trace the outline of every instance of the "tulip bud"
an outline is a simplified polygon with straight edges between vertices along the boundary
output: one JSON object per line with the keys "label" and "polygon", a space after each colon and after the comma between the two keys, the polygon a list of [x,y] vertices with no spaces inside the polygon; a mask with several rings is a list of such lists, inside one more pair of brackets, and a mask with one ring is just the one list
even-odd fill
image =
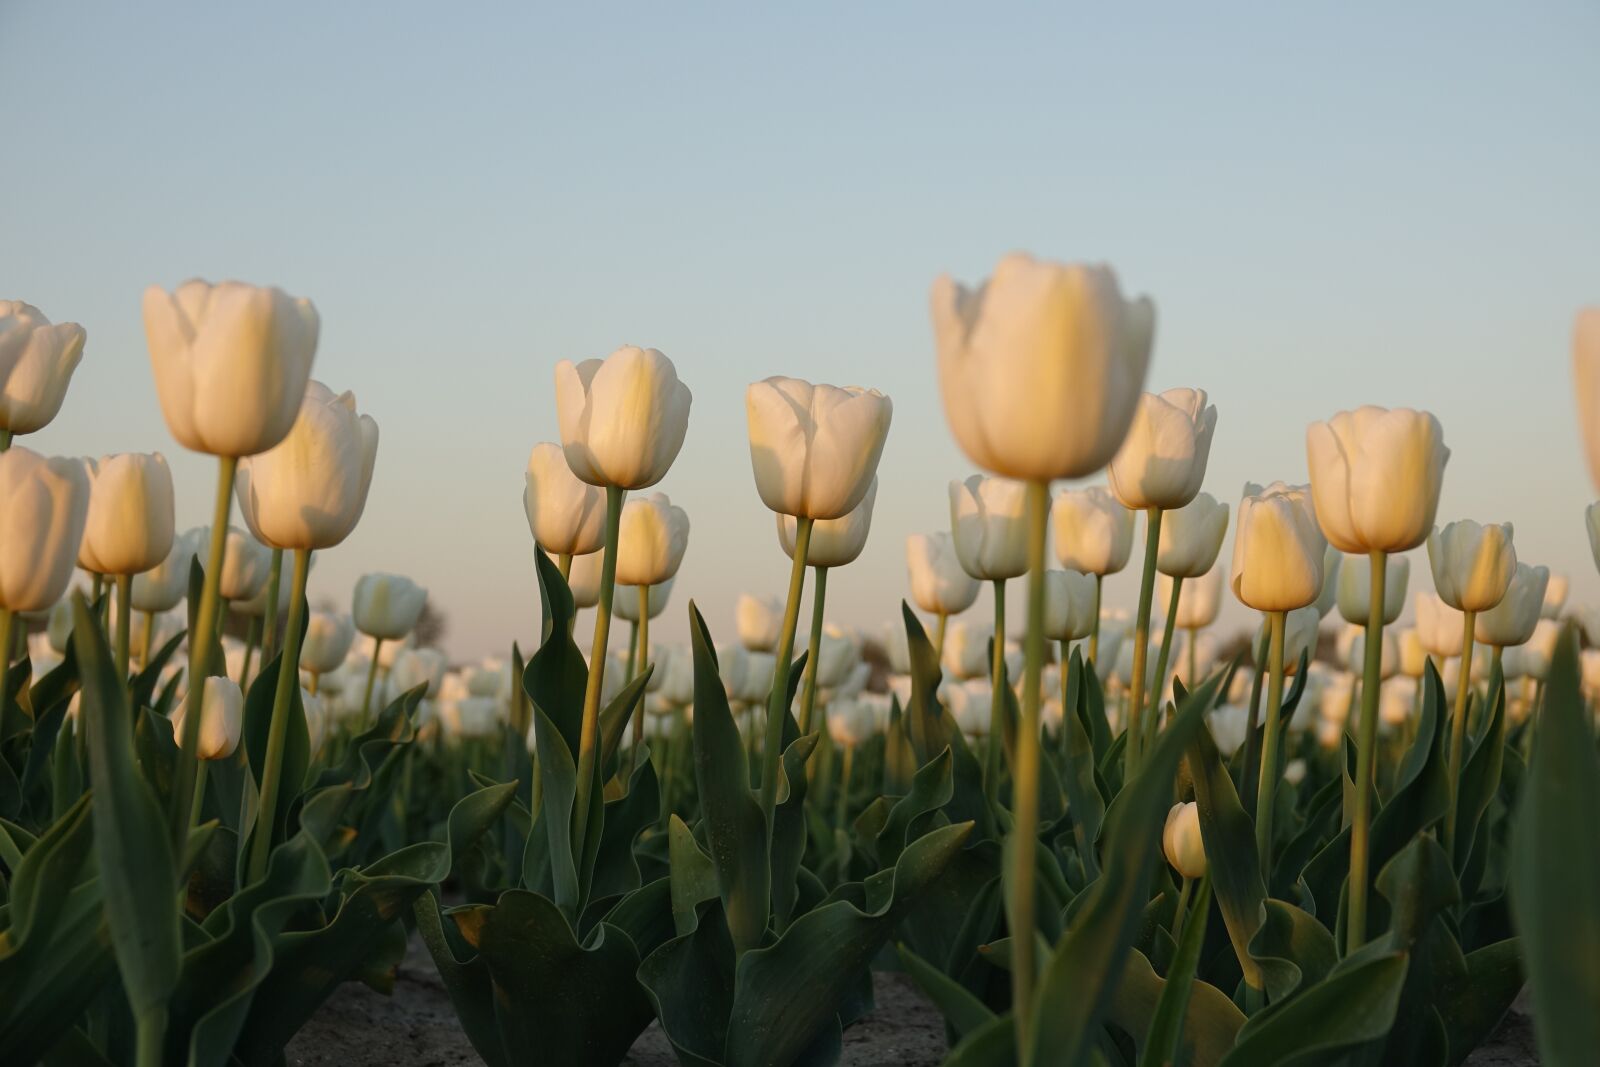
{"label": "tulip bud", "polygon": [[83,327],[75,323],[54,324],[37,308],[22,301],[0,300],[0,429],[14,435],[36,432],[52,421],[59,411],[74,371],[81,360],[86,336]]}
{"label": "tulip bud", "polygon": [[1145,379],[1154,331],[1155,307],[1147,297],[1124,302],[1115,274],[1109,267],[1052,263],[1013,253],[1002,259],[987,283],[971,291],[944,275],[933,284],[931,308],[938,352],[940,383],[947,420],[958,443],[976,466],[1005,477],[1034,482],[1085,477],[1106,466],[1126,439]]}
{"label": "tulip bud", "polygon": [[[240,687],[228,677],[212,676],[205,679],[201,704],[201,724],[197,755],[200,760],[228,760],[234,753],[240,740],[244,698]],[[185,734],[184,729],[185,714],[188,704],[186,699],[177,702],[172,718],[174,738],[180,745]]]}
{"label": "tulip bud", "polygon": [[416,626],[426,602],[427,591],[403,576],[371,572],[358,579],[354,590],[352,614],[356,627],[361,633],[390,642],[405,637]]}
{"label": "tulip bud", "polygon": [[[1309,662],[1315,659],[1320,632],[1321,617],[1316,611],[1314,604],[1286,612],[1283,648],[1283,661],[1285,674],[1296,674],[1301,656],[1305,655]],[[1263,619],[1252,648],[1261,648],[1268,635],[1267,623]]]}
{"label": "tulip bud", "polygon": [[1026,485],[1008,479],[973,475],[964,482],[952,481],[949,486],[952,532],[957,557],[968,574],[980,580],[1003,580],[1021,576],[1027,569]]}
{"label": "tulip bud", "polygon": [[[1364,670],[1365,658],[1365,630],[1363,626],[1350,623],[1338,635],[1338,648],[1341,660],[1352,673],[1359,673]],[[1397,639],[1393,631],[1385,629],[1382,635],[1379,670],[1381,679],[1393,678],[1400,670],[1400,657]]]}
{"label": "tulip bud", "polygon": [[616,616],[624,621],[635,623],[640,622],[640,589],[647,590],[646,599],[649,609],[649,618],[653,620],[661,615],[669,601],[675,577],[662,582],[648,586],[626,585],[619,583],[616,589],[613,608]]}
{"label": "tulip bud", "polygon": [[529,528],[537,544],[548,553],[581,556],[596,552],[604,547],[606,495],[598,488],[582,481],[573,474],[561,445],[543,441],[533,447],[527,465],[523,498]]}
{"label": "tulip bud", "polygon": [[[816,567],[840,567],[855,561],[863,550],[869,531],[877,489],[877,480],[875,475],[871,480],[867,491],[855,508],[840,518],[815,520],[808,545],[806,564]],[[793,516],[779,513],[776,518],[779,541],[786,555],[793,559],[799,521]]]}
{"label": "tulip bud", "polygon": [[1211,570],[1217,559],[1228,526],[1229,508],[1207,493],[1197,493],[1188,504],[1165,512],[1162,518],[1158,545],[1157,568],[1161,574],[1174,577],[1195,578]]}
{"label": "tulip bud", "polygon": [[438,695],[448,663],[443,653],[433,648],[402,649],[396,656],[386,681],[389,699],[393,700],[420,686],[426,686],[424,697],[430,698]]}
{"label": "tulip bud", "polygon": [[1462,650],[1464,622],[1462,613],[1433,594],[1418,592],[1413,599],[1416,619],[1415,626],[1420,643],[1429,654],[1443,658],[1459,656]]}
{"label": "tulip bud", "polygon": [[1263,611],[1288,611],[1315,603],[1322,588],[1325,545],[1307,487],[1274,482],[1264,490],[1259,486],[1247,483],[1239,511],[1230,584],[1235,596],[1248,606]]}
{"label": "tulip bud", "polygon": [[816,385],[794,378],[772,377],[748,386],[746,400],[750,451],[756,484],[763,503],[777,514],[816,519],[839,519],[853,511],[865,496],[873,480],[891,422],[892,402],[877,390]]}
{"label": "tulip bud", "polygon": [[0,607],[15,612],[44,611],[61,599],[69,583],[85,530],[90,502],[90,482],[83,463],[76,459],[42,456],[18,445],[0,453],[0,555]]}
{"label": "tulip bud", "polygon": [[972,605],[979,591],[979,581],[965,571],[957,557],[954,540],[950,533],[939,532],[927,535],[917,534],[908,536],[906,544],[907,561],[912,598],[920,610],[933,614],[958,615]]}
{"label": "tulip bud", "polygon": [[321,674],[336,670],[348,655],[355,638],[355,621],[347,614],[325,611],[313,611],[307,618],[300,654],[301,669]]}
{"label": "tulip bud", "polygon": [[1517,564],[1511,523],[1484,526],[1472,520],[1459,520],[1432,532],[1427,539],[1429,560],[1437,593],[1447,604],[1461,611],[1485,611],[1499,603],[1505,594]]}
{"label": "tulip bud", "polygon": [[[1349,623],[1364,626],[1369,621],[1371,577],[1372,568],[1368,559],[1351,557],[1342,561],[1339,567],[1336,595],[1336,602],[1340,615]],[[1403,610],[1409,576],[1409,559],[1403,556],[1386,556],[1385,565],[1383,619],[1385,625],[1395,622]]]}
{"label": "tulip bud", "polygon": [[672,648],[669,655],[656,654],[657,669],[656,676],[660,678],[658,693],[662,699],[678,709],[692,704],[694,698],[693,659],[683,648]]}
{"label": "tulip bud", "polygon": [[910,673],[911,665],[908,638],[903,624],[898,618],[884,622],[881,629],[881,642],[891,675],[906,675]]}
{"label": "tulip bud", "polygon": [[1044,571],[1045,591],[1044,633],[1050,640],[1067,641],[1085,638],[1091,633],[1095,619],[1095,582],[1093,577],[1071,570],[1051,570]]}
{"label": "tulip bud", "polygon": [[1600,307],[1589,307],[1579,310],[1574,323],[1573,355],[1574,394],[1577,402],[1580,426],[1583,435],[1589,467],[1596,486],[1600,489]]}
{"label": "tulip bud", "polygon": [[1328,542],[1343,552],[1363,555],[1377,550],[1395,554],[1415,548],[1427,539],[1436,514],[1444,467],[1450,453],[1443,443],[1441,426],[1433,414],[1405,409],[1389,410],[1369,405],[1335,415],[1330,421],[1313,423],[1307,431],[1307,449],[1316,517]]}
{"label": "tulip bud", "polygon": [[658,350],[625,345],[603,360],[591,359],[577,364],[564,360],[555,367],[556,396],[563,451],[573,474],[590,485],[638,489],[653,486],[664,477],[680,450],[686,434],[692,395],[678,379],[674,363]]}
{"label": "tulip bud", "polygon": [[1526,675],[1539,680],[1548,680],[1551,666],[1561,634],[1561,625],[1553,620],[1540,619],[1535,627],[1533,633],[1525,643],[1519,647],[1520,656]]}
{"label": "tulip bud", "polygon": [[948,674],[957,679],[978,679],[989,678],[992,666],[989,646],[993,635],[993,629],[990,624],[966,620],[960,620],[950,625],[943,646],[943,667]]}
{"label": "tulip bud", "polygon": [[1406,627],[1395,631],[1400,673],[1410,678],[1420,678],[1424,675],[1428,660],[1428,654],[1415,627]]}
{"label": "tulip bud", "polygon": [[317,550],[333,547],[348,538],[363,513],[374,469],[380,431],[371,416],[357,413],[355,396],[350,392],[337,395],[318,381],[307,384],[296,422],[281,442],[267,451],[241,461],[235,488],[244,522],[258,541],[274,549]]}
{"label": "tulip bud", "polygon": [[1063,491],[1054,498],[1051,520],[1054,526],[1057,558],[1065,569],[1103,576],[1119,572],[1127,565],[1131,552],[1134,530],[1134,513],[1122,505],[1109,490],[1099,485],[1083,489]]}
{"label": "tulip bud", "polygon": [[[733,670],[723,674],[725,688],[731,700],[750,705],[758,705],[764,703],[770,695],[775,674],[776,658],[770,653],[741,650],[736,645],[728,659]],[[719,665],[723,655],[719,651]]]}
{"label": "tulip bud", "polygon": [[187,592],[191,564],[196,556],[196,544],[193,538],[193,530],[175,535],[166,557],[154,567],[134,576],[131,586],[130,603],[134,611],[162,613],[171,610],[183,600]]}
{"label": "tulip bud", "polygon": [[871,739],[876,731],[871,706],[857,699],[833,700],[827,708],[827,724],[830,737],[835,744],[845,748],[852,748]]}
{"label": "tulip bud", "polygon": [[970,737],[984,737],[989,733],[993,692],[989,681],[970,680],[963,683],[941,685],[939,695],[961,732]]}
{"label": "tulip bud", "polygon": [[[1220,612],[1224,571],[1220,567],[1214,566],[1197,578],[1186,578],[1179,592],[1179,603],[1173,626],[1183,629],[1199,629],[1212,625]],[[1159,605],[1168,605],[1171,601],[1173,577],[1159,573],[1157,596]],[[1165,528],[1165,519],[1163,525],[1163,537]]]}
{"label": "tulip bud", "polygon": [[666,493],[656,493],[628,500],[622,511],[616,566],[616,583],[628,585],[655,585],[665,582],[677,573],[685,552],[689,535],[689,520],[683,508],[672,505]]}
{"label": "tulip bud", "polygon": [[1126,437],[1107,472],[1111,490],[1126,507],[1137,510],[1147,508],[1180,509],[1194,499],[1203,481],[1216,419],[1216,407],[1208,404],[1205,391],[1181,388],[1157,394],[1143,393]]}
{"label": "tulip bud", "polygon": [[745,648],[758,651],[771,651],[780,640],[785,606],[782,600],[775,597],[760,598],[747,594],[741,594],[736,603],[736,626],[740,644]]}
{"label": "tulip bud", "polygon": [[1504,647],[1520,645],[1530,640],[1541,618],[1549,575],[1548,568],[1518,562],[1505,594],[1498,604],[1476,615],[1474,624],[1475,640],[1488,645]]}
{"label": "tulip bud", "polygon": [[106,575],[134,575],[158,566],[171,550],[174,540],[174,498],[171,473],[162,454],[126,453],[85,461],[90,483],[90,501],[83,539],[78,552],[79,565],[91,573]]}
{"label": "tulip bud", "polygon": [[229,282],[214,285],[191,279],[170,294],[153,285],[144,292],[143,307],[145,330],[159,400],[170,432],[187,449],[222,456],[245,456],[263,452],[278,444],[288,434],[300,411],[318,340],[319,318],[310,300],[292,298],[279,289]]}
{"label": "tulip bud", "polygon": [[1164,826],[1162,843],[1167,860],[1184,878],[1191,879],[1203,877],[1207,869],[1207,865],[1197,803],[1179,803],[1170,809]]}
{"label": "tulip bud", "polygon": [[1380,724],[1389,731],[1403,726],[1411,718],[1416,699],[1417,684],[1415,680],[1404,676],[1389,678],[1380,685],[1379,712]]}
{"label": "tulip bud", "polygon": [[[270,576],[271,552],[245,531],[229,526],[224,541],[223,565],[219,579],[220,596],[231,602],[247,601],[260,594]],[[211,535],[209,526],[193,527],[186,535],[198,554],[207,551]],[[200,564],[205,565],[206,561],[203,557]]]}
{"label": "tulip bud", "polygon": [[1558,619],[1566,603],[1569,590],[1569,580],[1565,574],[1550,573],[1541,610],[1541,618]]}
{"label": "tulip bud", "polygon": [[603,563],[603,552],[596,552],[585,555],[574,557],[571,562],[570,572],[567,581],[573,597],[575,608],[592,608],[598,603],[600,582]]}
{"label": "tulip bud", "polygon": [[860,658],[861,652],[860,642],[852,632],[833,624],[827,624],[822,631],[818,652],[816,683],[819,689],[834,689],[845,683]]}

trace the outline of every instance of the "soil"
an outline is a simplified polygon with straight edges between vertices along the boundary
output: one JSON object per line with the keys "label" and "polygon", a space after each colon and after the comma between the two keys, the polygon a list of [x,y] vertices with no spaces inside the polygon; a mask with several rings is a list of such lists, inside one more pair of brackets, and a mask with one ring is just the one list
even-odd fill
{"label": "soil", "polygon": [[[481,1063],[458,1023],[453,1008],[425,949],[415,937],[399,971],[393,995],[386,997],[356,983],[346,983],[287,1047],[287,1063],[293,1067],[438,1067]],[[942,1018],[903,975],[875,972],[874,981],[877,1009],[871,1017],[845,1031],[842,1064],[848,1067],[937,1067],[946,1053]],[[1468,1067],[1536,1067],[1539,1061],[1525,993],[1490,1039],[1466,1060]],[[633,1067],[673,1067],[677,1062],[660,1028],[653,1024],[639,1039],[626,1062]]]}

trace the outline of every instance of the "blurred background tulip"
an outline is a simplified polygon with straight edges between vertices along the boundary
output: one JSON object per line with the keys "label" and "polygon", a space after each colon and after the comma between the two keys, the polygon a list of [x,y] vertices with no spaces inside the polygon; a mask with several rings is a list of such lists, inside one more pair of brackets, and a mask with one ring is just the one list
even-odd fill
{"label": "blurred background tulip", "polygon": [[[532,448],[526,468],[523,501],[530,532],[538,545],[556,557],[575,557],[597,552],[604,546],[605,496],[600,489],[581,480],[572,473],[561,445],[542,441]],[[571,566],[568,558],[563,569]]]}
{"label": "blurred background tulip", "polygon": [[[1348,624],[1365,625],[1370,617],[1371,581],[1371,570],[1366,560],[1353,557],[1342,561],[1339,566],[1335,602],[1340,614]],[[1386,625],[1396,622],[1404,607],[1409,579],[1410,560],[1403,556],[1387,556],[1385,562],[1383,620]]]}
{"label": "blurred background tulip", "polygon": [[1181,508],[1193,500],[1203,482],[1217,415],[1215,405],[1208,405],[1206,391],[1179,387],[1159,394],[1142,393],[1124,443],[1111,462],[1107,472],[1110,488],[1119,501],[1130,509],[1160,508],[1166,510]]}
{"label": "blurred background tulip", "polygon": [[83,327],[75,323],[54,324],[37,308],[22,301],[0,300],[0,451],[9,446],[14,435],[33,433],[50,423],[58,413],[75,370],[81,360],[86,337]]}

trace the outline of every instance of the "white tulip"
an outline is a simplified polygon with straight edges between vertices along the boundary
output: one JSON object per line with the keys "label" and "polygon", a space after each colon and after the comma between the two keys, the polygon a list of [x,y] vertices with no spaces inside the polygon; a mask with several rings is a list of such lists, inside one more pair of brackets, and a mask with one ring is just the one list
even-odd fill
{"label": "white tulip", "polygon": [[[1173,626],[1183,629],[1201,629],[1213,624],[1220,612],[1222,595],[1224,568],[1214,566],[1197,578],[1186,578],[1179,592],[1179,603]],[[1164,607],[1171,602],[1173,578],[1165,574],[1158,574],[1157,602]]]}
{"label": "white tulip", "polygon": [[1307,487],[1276,482],[1265,488],[1247,483],[1239,511],[1230,584],[1236,598],[1259,611],[1288,611],[1315,603],[1322,589],[1325,545]]}
{"label": "white tulip", "polygon": [[1398,652],[1400,673],[1410,678],[1420,678],[1424,675],[1428,661],[1428,651],[1423,645],[1420,635],[1415,627],[1404,627],[1395,631],[1396,645]]}
{"label": "white tulip", "polygon": [[1569,591],[1569,579],[1565,574],[1551,573],[1549,576],[1541,609],[1541,617],[1558,620],[1566,603]]}
{"label": "white tulip", "polygon": [[1471,520],[1461,520],[1433,530],[1427,540],[1428,554],[1437,593],[1447,604],[1461,611],[1485,611],[1499,603],[1505,594],[1517,565],[1511,523],[1483,525]]}
{"label": "white tulip", "polygon": [[912,598],[920,610],[933,614],[957,615],[969,608],[976,599],[979,589],[979,581],[967,573],[956,554],[954,539],[950,533],[940,532],[926,535],[914,534],[907,537],[906,551]]}
{"label": "white tulip", "polygon": [[662,582],[648,586],[626,585],[618,583],[614,599],[614,611],[618,618],[636,624],[640,618],[640,590],[647,590],[645,598],[649,607],[649,618],[653,620],[661,615],[669,601],[675,578],[670,578]]}
{"label": "white tulip", "polygon": [[1338,585],[1345,555],[1332,545],[1327,545],[1324,554],[1324,577],[1322,590],[1319,594],[1316,605],[1321,616],[1328,617],[1335,609],[1337,602]]}
{"label": "white tulip", "polygon": [[406,649],[397,654],[387,677],[389,699],[393,700],[420,686],[426,686],[424,697],[437,697],[448,663],[443,653],[433,648]]}
{"label": "white tulip", "polygon": [[891,422],[893,406],[889,398],[874,390],[817,385],[795,378],[772,377],[748,386],[746,404],[751,460],[758,492],[764,504],[777,514],[816,519],[839,519],[853,511],[866,495],[873,480]]}
{"label": "white tulip", "polygon": [[[869,533],[878,484],[875,475],[870,482],[867,492],[849,513],[839,518],[815,520],[809,540],[806,563],[814,567],[840,567],[855,561],[863,550]],[[799,522],[794,516],[780,513],[776,517],[779,541],[786,555],[793,559]]]}
{"label": "white tulip", "polygon": [[1197,804],[1190,802],[1176,804],[1170,809],[1163,828],[1162,843],[1167,862],[1185,879],[1203,878],[1207,869],[1206,856],[1202,838]]}
{"label": "white tulip", "polygon": [[[1338,638],[1339,654],[1347,669],[1354,673],[1363,672],[1365,662],[1365,628],[1359,625],[1350,624],[1340,631]],[[1380,657],[1380,677],[1386,679],[1394,677],[1400,671],[1400,656],[1397,639],[1393,631],[1385,629],[1382,634]]]}
{"label": "white tulip", "polygon": [[86,337],[83,327],[75,323],[54,324],[37,308],[22,301],[0,300],[0,430],[9,435],[34,433],[52,421],[58,413],[74,372],[81,359]]}
{"label": "white tulip", "polygon": [[307,618],[300,653],[300,665],[302,669],[322,674],[336,670],[348,654],[355,638],[355,622],[348,614],[325,611],[312,611]]}
{"label": "white tulip", "polygon": [[1027,570],[1026,484],[1008,479],[974,475],[963,481],[952,481],[949,486],[952,534],[957,557],[968,574],[980,580],[1003,580],[1022,576]]}
{"label": "white tulip", "polygon": [[[1306,654],[1308,661],[1315,659],[1321,618],[1313,604],[1285,612],[1285,628],[1283,650],[1284,673],[1291,675],[1296,673],[1301,655]],[[1264,620],[1258,631],[1252,648],[1260,648],[1269,633]]]}
{"label": "white tulip", "polygon": [[155,567],[134,576],[131,587],[130,605],[137,612],[166,612],[177,606],[187,594],[191,563],[196,557],[196,546],[192,530],[174,536],[166,558]]}
{"label": "white tulip", "polygon": [[535,540],[549,554],[580,556],[599,551],[604,545],[606,496],[600,489],[577,478],[568,465],[562,446],[548,441],[533,446],[526,469],[523,501],[529,528]]}
{"label": "white tulip", "polygon": [[1532,635],[1518,650],[1526,674],[1538,680],[1548,679],[1551,666],[1561,634],[1561,625],[1553,620],[1540,619]]}
{"label": "white tulip", "polygon": [[[226,677],[212,676],[205,679],[201,701],[201,723],[197,757],[204,760],[218,760],[230,758],[237,748],[242,731],[243,694],[237,683]],[[179,699],[172,717],[174,738],[180,745],[185,735],[184,724],[188,699]]]}
{"label": "white tulip", "polygon": [[593,608],[598,602],[603,562],[603,553],[596,552],[572,558],[568,579],[568,587],[573,597],[575,608]]}
{"label": "white tulip", "polygon": [[760,651],[770,651],[776,647],[780,638],[785,606],[783,601],[776,597],[761,598],[748,594],[741,594],[736,603],[736,627],[740,643],[745,648]]}
{"label": "white tulip", "polygon": [[[1336,595],[1336,603],[1340,614],[1346,622],[1364,626],[1369,621],[1372,567],[1368,559],[1351,557],[1340,564]],[[1383,607],[1383,621],[1385,625],[1395,622],[1403,610],[1409,577],[1409,558],[1397,555],[1386,556],[1385,567]]]}
{"label": "white tulip", "polygon": [[0,608],[15,612],[42,611],[60,601],[70,580],[86,526],[90,500],[90,482],[82,461],[59,457],[45,458],[24,447],[16,446],[0,453],[0,559]]}
{"label": "white tulip", "polygon": [[844,683],[861,657],[861,644],[854,633],[832,623],[824,626],[819,644],[816,683],[820,689],[833,689]]}
{"label": "white tulip", "polygon": [[1093,577],[1075,571],[1048,569],[1044,573],[1045,593],[1044,635],[1051,640],[1058,641],[1076,640],[1089,636],[1095,620],[1095,581]]}
{"label": "white tulip", "polygon": [[1093,486],[1084,489],[1064,491],[1056,496],[1052,505],[1051,519],[1055,532],[1055,545],[1058,561],[1067,569],[1103,576],[1119,572],[1126,567],[1131,553],[1134,530],[1134,513],[1122,505],[1106,487]]}
{"label": "white tulip", "polygon": [[657,350],[624,345],[602,361],[594,358],[577,364],[564,360],[555,367],[556,397],[563,450],[572,473],[587,484],[632,490],[652,487],[664,477],[681,448],[686,434],[692,397],[689,388],[679,381],[673,362]]}
{"label": "white tulip", "polygon": [[134,575],[158,566],[171,551],[175,536],[173,483],[167,463],[161,454],[124,453],[85,461],[90,483],[90,501],[83,539],[78,552],[79,565],[92,573],[107,575]]}
{"label": "white tulip", "polygon": [[1413,598],[1415,614],[1415,626],[1419,640],[1425,650],[1431,655],[1443,658],[1460,655],[1462,649],[1464,633],[1464,620],[1462,612],[1445,602],[1436,595],[1418,591]]}
{"label": "white tulip", "polygon": [[989,646],[993,635],[992,625],[972,620],[959,620],[950,625],[944,641],[942,662],[946,673],[957,679],[985,679],[991,676],[992,664]]}
{"label": "white tulip", "polygon": [[673,504],[665,493],[654,493],[628,500],[622,511],[616,563],[616,583],[628,585],[656,585],[667,581],[677,573],[687,547],[690,526],[687,513]]}
{"label": "white tulip", "polygon": [[1443,444],[1441,425],[1432,414],[1405,409],[1389,410],[1369,405],[1334,415],[1329,421],[1312,423],[1307,432],[1307,451],[1316,516],[1328,542],[1344,553],[1405,552],[1426,541],[1436,513],[1444,468],[1451,452]]}
{"label": "white tulip", "polygon": [[1493,646],[1517,646],[1529,641],[1541,619],[1549,576],[1548,568],[1519,562],[1503,597],[1497,605],[1476,615],[1474,626],[1476,641]]}
{"label": "white tulip", "polygon": [[426,603],[427,591],[406,577],[382,573],[369,573],[359,578],[354,589],[352,613],[357,630],[371,637],[391,641],[405,637],[417,624]]}
{"label": "white tulip", "polygon": [[956,724],[963,734],[973,737],[988,736],[990,725],[993,690],[987,681],[970,680],[941,686],[939,695]]}
{"label": "white tulip", "polygon": [[1164,576],[1196,578],[1210,571],[1215,564],[1228,527],[1229,507],[1204,492],[1194,495],[1188,504],[1165,511],[1162,517],[1157,554],[1157,570]]}
{"label": "white tulip", "polygon": [[1194,499],[1204,479],[1217,412],[1204,391],[1179,387],[1159,394],[1143,393],[1125,440],[1108,468],[1108,479],[1112,492],[1129,509],[1179,509]]}

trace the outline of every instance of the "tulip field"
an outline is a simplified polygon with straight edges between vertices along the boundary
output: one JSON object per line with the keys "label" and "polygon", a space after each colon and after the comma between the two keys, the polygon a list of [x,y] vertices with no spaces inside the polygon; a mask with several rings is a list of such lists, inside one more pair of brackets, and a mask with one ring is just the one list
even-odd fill
{"label": "tulip field", "polygon": [[[17,300],[0,306],[0,1065],[272,1067],[327,1005],[358,985],[389,995],[403,961],[429,960],[467,1043],[491,1067],[640,1063],[641,1034],[685,1065],[743,1067],[913,1062],[881,1047],[865,1060],[849,1033],[884,1016],[888,987],[926,1007],[928,1042],[951,1067],[1467,1064],[1518,1003],[1547,1065],[1600,1063],[1600,609],[1567,603],[1567,579],[1519,556],[1512,525],[1437,514],[1451,456],[1445,427],[1429,412],[1364,406],[1310,423],[1303,441],[1261,441],[1261,483],[1215,495],[1204,486],[1219,406],[1199,387],[1146,392],[1155,346],[1155,303],[1125,294],[1113,269],[1009,254],[980,286],[934,281],[930,306],[945,424],[977,474],[949,481],[949,526],[907,540],[905,600],[881,605],[887,625],[862,632],[828,611],[868,539],[895,405],[879,391],[773,376],[746,390],[751,507],[773,513],[772,598],[741,596],[732,632],[714,633],[679,574],[691,517],[660,491],[692,421],[692,390],[663,352],[637,346],[552,368],[559,441],[533,445],[522,487],[542,630],[537,645],[482,662],[454,663],[429,638],[427,591],[402,575],[365,574],[340,610],[311,610],[305,590],[316,558],[342,551],[383,468],[378,418],[312,376],[321,322],[313,303],[268,286],[193,281],[144,293],[142,319],[161,412],[177,445],[216,460],[212,523],[177,531],[173,476],[160,453],[48,458],[26,442],[58,413],[86,350],[86,331]],[[1572,382],[1595,482],[1600,488],[1600,308],[1577,316]],[[1131,613],[1102,604],[1104,579],[1132,568],[1140,595]],[[1251,629],[1231,634],[1217,621],[1226,597],[1250,612]],[[1269,480],[1303,450],[1309,485]],[[686,644],[659,640],[667,611],[688,622]],[[1600,566],[1600,502],[1585,517]]]}

